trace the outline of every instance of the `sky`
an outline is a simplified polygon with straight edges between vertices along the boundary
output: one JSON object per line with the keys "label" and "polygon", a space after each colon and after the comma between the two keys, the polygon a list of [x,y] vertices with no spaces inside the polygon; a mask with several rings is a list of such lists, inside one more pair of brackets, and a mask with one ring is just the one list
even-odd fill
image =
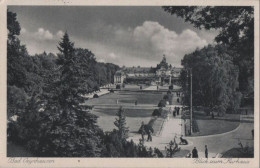
{"label": "sky", "polygon": [[214,39],[217,34],[216,30],[207,31],[194,28],[191,24],[185,23],[183,19],[167,13],[163,11],[162,7],[152,6],[141,7],[136,6],[128,7],[120,6],[116,7],[106,6],[75,6],[71,7],[51,6],[9,6],[8,9],[13,12],[17,13],[17,18],[21,27],[21,33],[19,37],[22,43],[26,45],[29,54],[33,55],[37,53],[47,52],[58,53],[57,46],[65,31],[69,34],[70,40],[74,42],[75,47],[88,49],[95,54],[97,61],[113,63],[122,66],[142,66],[146,67],[155,66],[159,63],[165,54],[167,62],[177,67],[181,67],[181,60],[185,54],[189,54],[197,48],[201,48],[214,42]]}

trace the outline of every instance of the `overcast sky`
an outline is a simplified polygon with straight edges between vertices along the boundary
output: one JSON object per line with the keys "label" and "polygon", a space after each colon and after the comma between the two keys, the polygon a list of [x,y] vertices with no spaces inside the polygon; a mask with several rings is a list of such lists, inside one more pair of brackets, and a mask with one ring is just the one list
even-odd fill
{"label": "overcast sky", "polygon": [[132,66],[155,66],[162,58],[163,54],[165,54],[168,62],[175,66],[180,66],[180,62],[184,55],[213,42],[214,38],[218,32],[212,31],[199,30],[195,28],[181,19],[164,12],[161,7],[34,7],[9,6],[9,10],[17,13],[19,22],[22,28],[20,38],[23,44],[26,44],[28,51],[32,55],[36,53],[42,53],[43,51],[57,53],[57,45],[64,32],[67,31],[70,37],[71,41],[75,42],[75,47],[80,47],[89,49],[94,53],[98,61],[111,62],[119,65]]}

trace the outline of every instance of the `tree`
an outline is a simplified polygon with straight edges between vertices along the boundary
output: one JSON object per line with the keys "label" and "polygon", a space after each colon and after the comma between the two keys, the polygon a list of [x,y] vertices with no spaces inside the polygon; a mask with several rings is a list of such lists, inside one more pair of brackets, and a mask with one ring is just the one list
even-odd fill
{"label": "tree", "polygon": [[21,28],[19,22],[17,20],[17,14],[12,12],[8,10],[7,11],[7,22],[8,36],[8,40],[13,40],[17,37],[16,36],[20,35],[20,32]]}
{"label": "tree", "polygon": [[57,63],[59,67],[56,72],[58,77],[53,83],[49,85],[47,89],[49,92],[47,96],[47,102],[43,114],[44,140],[41,146],[41,151],[50,156],[83,156],[92,157],[101,155],[100,139],[99,135],[101,131],[96,124],[97,117],[89,112],[88,107],[83,105],[85,98],[81,96],[88,92],[85,90],[84,81],[85,80],[82,76],[84,72],[81,65],[80,61],[75,54],[74,44],[71,42],[67,33],[65,33],[58,47],[60,52],[58,55]]}
{"label": "tree", "polygon": [[248,85],[253,78],[254,74],[254,8],[250,6],[204,6],[206,7],[198,6],[168,6],[163,8],[165,11],[173,15],[183,18],[185,22],[188,22],[194,25],[196,28],[209,30],[214,29],[219,30],[219,34],[216,36],[215,41],[220,44],[224,44],[228,46],[230,52],[232,52],[233,63],[239,67],[239,89],[242,91],[253,92],[253,88]]}
{"label": "tree", "polygon": [[118,130],[118,134],[120,139],[123,141],[125,141],[128,137],[128,133],[129,131],[127,126],[126,128],[126,118],[124,114],[124,111],[122,107],[121,106],[119,110],[116,114],[118,118],[116,118],[116,121],[114,123]]}
{"label": "tree", "polygon": [[[200,50],[197,50],[190,54],[185,55],[182,61],[182,65],[183,65],[185,69],[192,69],[192,73],[193,77],[192,79],[193,95],[193,103],[195,106],[200,105],[208,107],[214,110],[224,114],[228,109],[236,110],[239,106],[241,97],[237,91],[238,85],[238,67],[234,65],[232,61],[232,57],[227,52],[228,48],[222,45],[212,46],[210,45]],[[189,78],[185,79],[186,77],[186,73],[182,73],[182,79],[186,80],[182,82],[184,90],[186,87],[186,93],[190,93],[190,89],[185,86],[187,84],[184,82],[190,82]]]}

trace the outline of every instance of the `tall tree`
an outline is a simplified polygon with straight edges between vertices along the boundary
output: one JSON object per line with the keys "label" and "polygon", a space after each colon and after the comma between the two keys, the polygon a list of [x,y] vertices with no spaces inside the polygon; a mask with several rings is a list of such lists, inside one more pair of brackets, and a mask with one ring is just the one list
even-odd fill
{"label": "tall tree", "polygon": [[92,157],[100,155],[100,143],[99,132],[101,131],[96,124],[97,117],[89,112],[88,107],[83,105],[85,99],[83,96],[86,92],[84,84],[84,79],[82,76],[83,70],[80,61],[75,53],[74,44],[71,42],[67,33],[65,33],[58,47],[59,51],[57,62],[59,68],[57,69],[58,73],[58,78],[50,87],[46,106],[43,114],[44,122],[47,128],[45,132],[45,140],[42,145],[49,155],[58,156],[85,156]]}
{"label": "tall tree", "polygon": [[125,141],[128,137],[128,133],[129,131],[127,126],[126,125],[126,118],[124,112],[124,110],[121,106],[119,110],[116,114],[118,117],[114,123],[118,130],[118,134],[120,139],[123,141]]}
{"label": "tall tree", "polygon": [[241,91],[253,92],[253,87],[249,83],[253,80],[254,70],[254,8],[250,6],[204,6],[206,7],[198,6],[167,6],[162,8],[170,14],[175,15],[184,19],[184,21],[193,24],[196,28],[209,30],[214,29],[218,30],[219,32],[215,39],[218,43],[222,44],[226,44],[229,48],[229,50],[233,50],[232,56],[234,64],[239,66],[239,87]]}

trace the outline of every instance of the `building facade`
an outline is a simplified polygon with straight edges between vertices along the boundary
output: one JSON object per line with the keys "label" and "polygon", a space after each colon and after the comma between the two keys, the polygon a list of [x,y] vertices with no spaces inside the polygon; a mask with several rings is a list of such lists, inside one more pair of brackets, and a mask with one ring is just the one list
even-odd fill
{"label": "building facade", "polygon": [[178,81],[181,73],[182,68],[173,67],[167,63],[165,55],[164,54],[162,61],[155,67],[139,67],[141,66],[135,67],[124,67],[120,70],[115,73],[114,78],[114,84],[123,84],[125,80],[126,81],[130,79],[135,80],[144,80],[148,79],[153,82],[157,84],[166,84],[166,83],[170,85],[174,82]]}

